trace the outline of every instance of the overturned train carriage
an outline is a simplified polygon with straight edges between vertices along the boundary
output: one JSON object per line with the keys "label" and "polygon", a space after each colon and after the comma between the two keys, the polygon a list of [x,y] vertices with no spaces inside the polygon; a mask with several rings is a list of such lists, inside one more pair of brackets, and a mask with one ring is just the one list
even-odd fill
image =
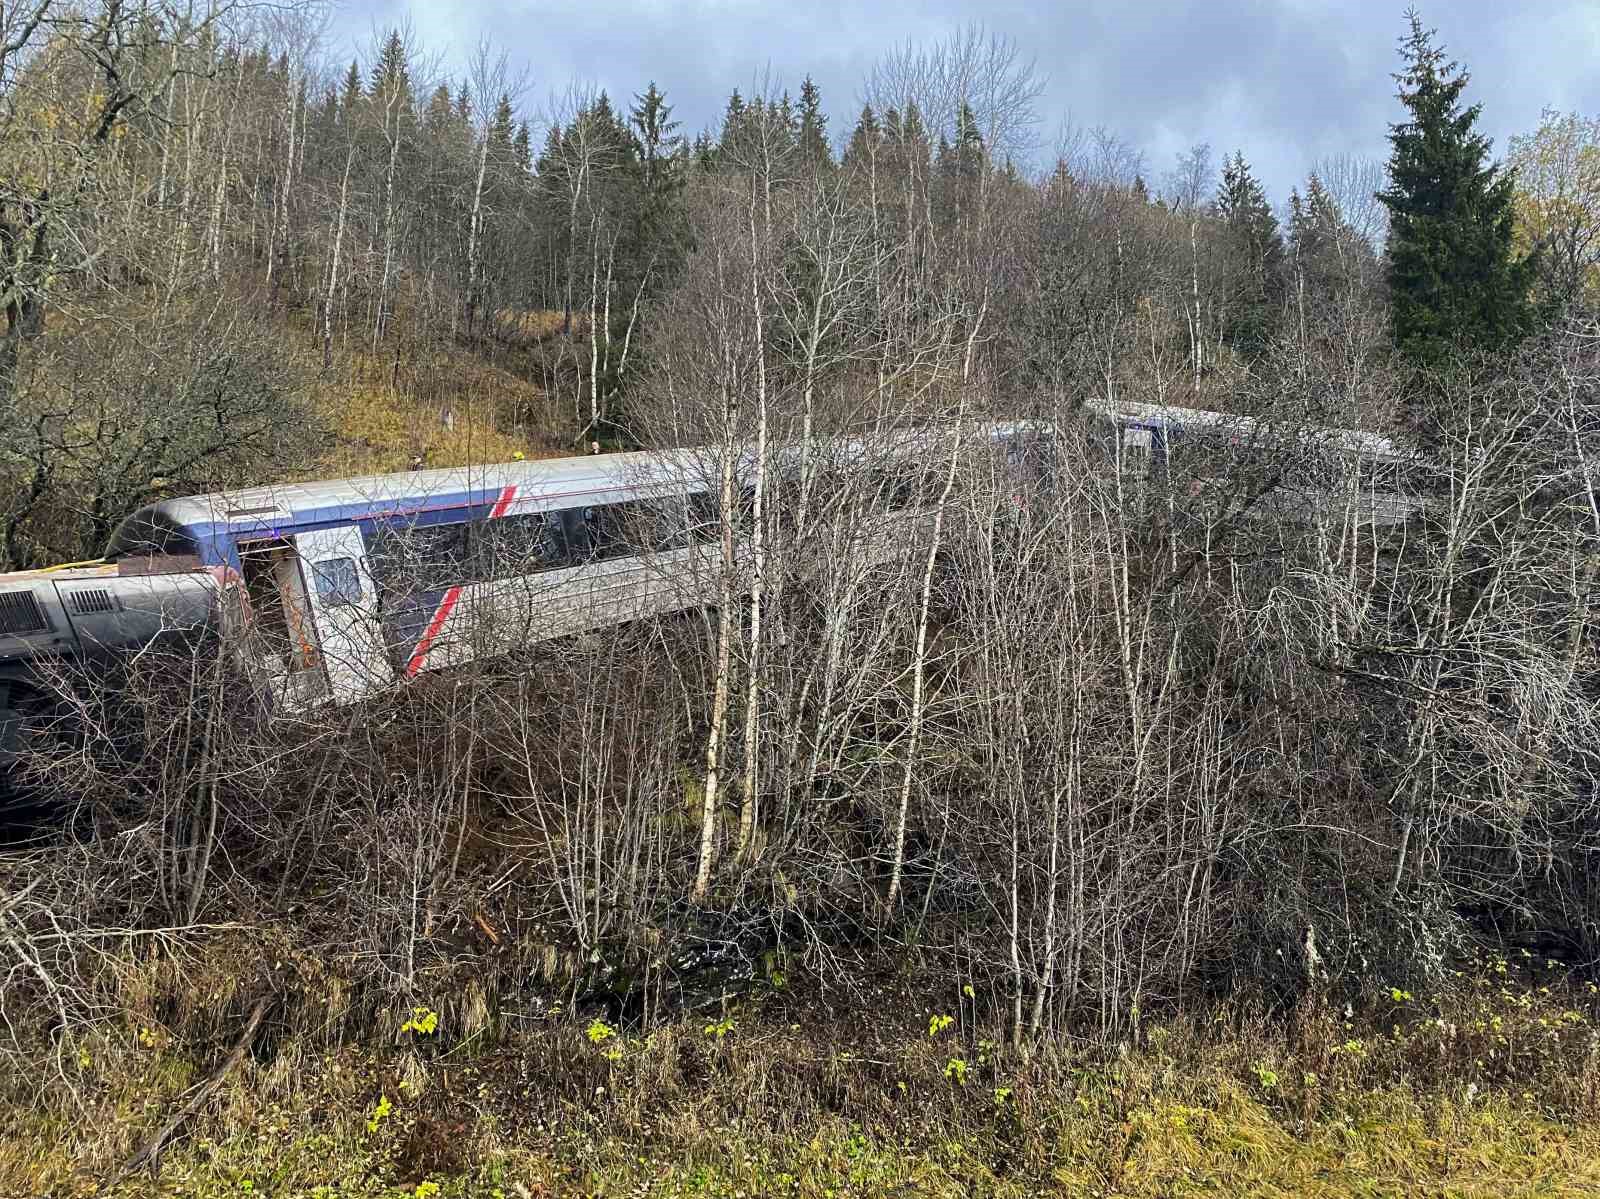
{"label": "overturned train carriage", "polygon": [[[119,526],[102,561],[0,576],[0,767],[16,759],[60,712],[57,665],[100,675],[120,656],[169,643],[187,647],[222,632],[275,710],[285,713],[358,699],[417,675],[536,642],[716,602],[722,557],[718,465],[704,452],[685,450],[559,459],[278,486],[165,501],[140,509]],[[887,445],[835,440],[813,450],[818,471],[865,469],[883,478],[882,516],[863,536],[885,557],[904,549],[906,518],[934,502],[924,479],[930,433],[909,432]],[[780,507],[799,464],[793,450],[778,453],[770,503]],[[993,425],[974,431],[979,442],[1008,443],[1017,427]],[[739,464],[736,504],[749,504],[749,462]]]}
{"label": "overturned train carriage", "polygon": [[[720,472],[714,453],[684,450],[559,459],[277,486],[165,501],[141,509],[121,524],[101,561],[0,576],[0,769],[60,713],[59,688],[48,678],[57,664],[109,676],[115,659],[168,642],[185,648],[222,633],[276,712],[351,702],[415,676],[524,645],[716,602],[721,561]],[[780,523],[792,518],[797,476],[807,472],[825,493],[845,475],[874,482],[855,530],[868,558],[897,556],[927,531],[942,488],[949,432],[921,428],[864,441],[836,440],[776,452],[768,502]],[[1208,441],[1256,442],[1282,455],[1286,434],[1248,418],[1202,411],[1089,401],[1087,427],[1119,469],[1143,479],[1169,479],[1181,458],[1195,462]],[[970,431],[996,467],[1048,480],[1057,469],[1048,425],[982,424]],[[1340,430],[1296,431],[1297,445],[1374,470],[1412,469],[1415,457],[1372,435]],[[1373,522],[1405,519],[1408,500],[1367,488]],[[748,506],[752,460],[736,463],[735,504]]]}

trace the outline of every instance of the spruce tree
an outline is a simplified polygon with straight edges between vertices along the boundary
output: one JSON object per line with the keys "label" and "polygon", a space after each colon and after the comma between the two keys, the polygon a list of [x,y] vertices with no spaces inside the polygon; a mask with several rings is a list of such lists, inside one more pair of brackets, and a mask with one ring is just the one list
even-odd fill
{"label": "spruce tree", "polygon": [[748,122],[748,116],[745,103],[739,91],[736,87],[732,92],[725,109],[718,149],[719,157],[724,157],[733,152],[743,138]]}
{"label": "spruce tree", "polygon": [[690,151],[693,160],[700,172],[709,172],[715,169],[717,152],[717,145],[708,130],[702,130],[695,138]]}
{"label": "spruce tree", "polygon": [[439,136],[451,128],[453,117],[452,97],[447,83],[440,83],[431,94],[425,114],[424,123],[429,132]]}
{"label": "spruce tree", "polygon": [[1243,354],[1257,355],[1265,350],[1281,310],[1284,249],[1277,222],[1263,189],[1239,151],[1225,161],[1215,204],[1229,253],[1230,304],[1225,333],[1230,343]]}
{"label": "spruce tree", "polygon": [[807,170],[814,171],[833,166],[832,157],[826,134],[827,118],[821,109],[820,91],[808,75],[803,82],[800,90],[798,143],[802,160]]}
{"label": "spruce tree", "polygon": [[1411,30],[1400,51],[1407,67],[1395,76],[1409,119],[1391,126],[1389,187],[1377,195],[1392,217],[1387,253],[1393,335],[1400,350],[1418,364],[1436,368],[1446,365],[1457,348],[1496,349],[1512,344],[1533,329],[1535,312],[1528,297],[1537,267],[1532,255],[1519,259],[1514,253],[1513,174],[1503,172],[1489,159],[1490,140],[1475,129],[1482,105],[1461,102],[1470,75],[1454,61],[1449,61],[1413,9],[1408,14]]}
{"label": "spruce tree", "polygon": [[353,59],[344,79],[340,100],[341,119],[348,125],[353,119],[364,94],[359,62]]}
{"label": "spruce tree", "polygon": [[508,94],[502,93],[498,99],[488,133],[490,153],[497,161],[504,162],[511,160],[516,127],[515,113]]}
{"label": "spruce tree", "polygon": [[636,94],[634,107],[630,110],[630,123],[638,140],[646,187],[653,192],[660,176],[672,170],[674,157],[682,140],[676,133],[681,123],[671,118],[673,106],[666,103],[664,95],[652,79],[644,94]]}
{"label": "spruce tree", "polygon": [[516,165],[523,175],[531,174],[533,167],[533,158],[531,150],[531,135],[528,123],[524,120],[518,122],[516,133],[513,142],[513,152]]}
{"label": "spruce tree", "polygon": [[1292,276],[1301,299],[1319,305],[1327,303],[1363,276],[1374,259],[1371,247],[1347,222],[1337,203],[1316,172],[1312,172],[1306,182],[1304,195],[1297,189],[1291,193],[1288,232],[1288,249]]}
{"label": "spruce tree", "polygon": [[864,170],[874,154],[881,138],[882,132],[878,119],[872,107],[865,104],[843,155],[842,163],[846,169]]}
{"label": "spruce tree", "polygon": [[768,118],[773,128],[788,136],[792,140],[797,138],[799,130],[799,117],[789,93],[786,90],[778,101],[768,101]]}
{"label": "spruce tree", "polygon": [[411,84],[407,49],[399,31],[392,31],[386,39],[371,73],[370,94],[381,101],[397,98],[399,103],[409,106],[411,102]]}
{"label": "spruce tree", "polygon": [[630,121],[639,149],[642,195],[636,216],[641,253],[649,254],[659,275],[669,275],[676,269],[688,238],[687,217],[682,197],[688,152],[684,138],[676,132],[681,124],[672,118],[672,107],[652,80],[644,94],[635,94],[635,105],[630,112]]}

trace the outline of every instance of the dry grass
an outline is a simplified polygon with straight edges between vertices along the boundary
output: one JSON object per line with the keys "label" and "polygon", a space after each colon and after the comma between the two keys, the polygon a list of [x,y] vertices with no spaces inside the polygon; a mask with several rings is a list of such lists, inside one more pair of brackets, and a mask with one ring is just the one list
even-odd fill
{"label": "dry grass", "polygon": [[439,999],[434,1032],[402,1029],[406,1011],[367,1021],[358,1041],[344,984],[314,958],[244,936],[181,962],[155,957],[120,962],[111,995],[121,1015],[72,1050],[81,1109],[16,1077],[5,1088],[0,1195],[88,1194],[179,1104],[187,1088],[222,1057],[251,988],[240,981],[251,955],[287,963],[274,1016],[243,1067],[164,1155],[158,1179],[142,1174],[121,1188],[126,1195],[244,1196],[808,1195],[1585,1194],[1600,1188],[1600,994],[1552,965],[1485,959],[1437,997],[1379,994],[1351,1017],[1312,1002],[1284,1023],[1231,1006],[1146,1026],[1136,1045],[1090,1048],[1057,1042],[1021,1057],[957,1022],[934,1031],[916,997],[887,983],[875,1008],[818,1025],[819,997],[778,990],[728,1013],[640,1033],[557,1017],[529,1024],[510,1001],[493,1011],[480,992]]}
{"label": "dry grass", "polygon": [[[496,311],[494,318],[495,336],[500,340],[512,345],[530,345],[545,341],[562,334],[567,315],[561,310],[549,309],[524,309],[507,307]],[[587,336],[590,322],[587,313],[573,312],[571,320],[571,334],[580,338]]]}
{"label": "dry grass", "polygon": [[418,456],[428,468],[511,460],[517,453],[531,459],[561,452],[552,448],[543,421],[528,419],[545,408],[542,392],[505,369],[464,353],[436,350],[399,365],[356,353],[318,387],[318,400],[328,425],[336,431],[335,440],[307,472],[308,476],[335,477],[407,470]]}

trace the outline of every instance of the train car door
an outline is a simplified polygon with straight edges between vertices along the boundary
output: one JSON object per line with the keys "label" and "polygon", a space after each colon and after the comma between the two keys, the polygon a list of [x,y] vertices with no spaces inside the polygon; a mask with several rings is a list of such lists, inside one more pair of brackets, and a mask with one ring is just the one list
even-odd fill
{"label": "train car door", "polygon": [[393,674],[383,641],[375,586],[366,561],[364,542],[359,527],[351,525],[295,535],[294,541],[310,584],[310,602],[318,632],[321,651],[334,702],[348,702],[392,681]]}
{"label": "train car door", "polygon": [[1150,472],[1152,454],[1160,454],[1154,428],[1148,425],[1130,424],[1124,429],[1121,440],[1122,471],[1141,479],[1145,478]]}
{"label": "train car door", "polygon": [[291,712],[316,705],[328,699],[329,689],[300,559],[290,542],[276,537],[240,541],[238,547],[243,581],[248,601],[248,615],[240,620],[241,646],[246,662],[260,669],[275,702]]}

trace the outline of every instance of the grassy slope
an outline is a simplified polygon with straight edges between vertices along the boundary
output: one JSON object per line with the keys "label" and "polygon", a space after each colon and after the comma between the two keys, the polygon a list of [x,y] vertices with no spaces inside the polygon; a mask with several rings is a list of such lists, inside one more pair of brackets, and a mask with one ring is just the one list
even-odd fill
{"label": "grassy slope", "polygon": [[[492,1020],[471,1035],[399,1029],[383,1046],[312,1047],[316,1030],[278,1028],[164,1154],[158,1180],[142,1173],[117,1189],[128,1195],[246,1196],[805,1195],[1496,1195],[1600,1194],[1600,1000],[1593,988],[1499,976],[1492,966],[1432,1000],[1380,994],[1353,1020],[1319,1007],[1277,1024],[1220,1008],[1207,1022],[1176,1021],[1145,1028],[1137,1047],[1107,1054],[1056,1046],[1023,1061],[953,1023],[930,1034],[929,1014],[904,1001],[894,1014],[811,1028],[816,999],[775,992],[717,1021],[698,1020],[642,1035],[561,1020],[513,1033]],[[124,1028],[75,1047],[63,1064],[87,1106],[40,1101],[38,1087],[11,1087],[1,1114],[11,1132],[0,1144],[0,1195],[93,1194],[224,1051],[230,1038],[211,1012],[189,1038],[128,1011]]]}
{"label": "grassy slope", "polygon": [[[938,1122],[929,1120],[924,1137],[899,1141],[868,1133],[839,1117],[822,1118],[808,1131],[778,1138],[731,1122],[707,1122],[692,1105],[670,1116],[681,1125],[670,1137],[638,1138],[581,1130],[531,1130],[488,1116],[471,1125],[425,1123],[430,1098],[398,1101],[373,1135],[359,1110],[263,1108],[255,1118],[176,1148],[164,1156],[159,1181],[142,1172],[116,1190],[128,1195],[368,1197],[558,1195],[1035,1195],[1445,1195],[1594,1194],[1600,1191],[1600,1126],[1561,1122],[1529,1105],[1496,1097],[1471,1104],[1400,1088],[1348,1096],[1303,1127],[1234,1082],[1197,1079],[1177,1094],[1155,1094],[1119,1119],[1111,1113],[1064,1104],[1033,1113],[1039,1123],[1025,1138],[1003,1128],[940,1139]],[[93,1176],[39,1143],[48,1125],[14,1128],[0,1151],[0,1173],[10,1194],[98,1194]],[[443,1146],[458,1135],[470,1142],[459,1161],[443,1150],[408,1169],[417,1129]]]}
{"label": "grassy slope", "polygon": [[428,468],[510,460],[518,452],[529,458],[574,451],[550,446],[542,418],[546,404],[543,394],[512,369],[464,352],[435,350],[404,362],[397,371],[394,364],[358,354],[340,362],[328,376],[319,376],[314,391],[316,404],[334,437],[322,455],[307,467],[306,477],[340,477],[407,470],[414,456],[421,453]]}

